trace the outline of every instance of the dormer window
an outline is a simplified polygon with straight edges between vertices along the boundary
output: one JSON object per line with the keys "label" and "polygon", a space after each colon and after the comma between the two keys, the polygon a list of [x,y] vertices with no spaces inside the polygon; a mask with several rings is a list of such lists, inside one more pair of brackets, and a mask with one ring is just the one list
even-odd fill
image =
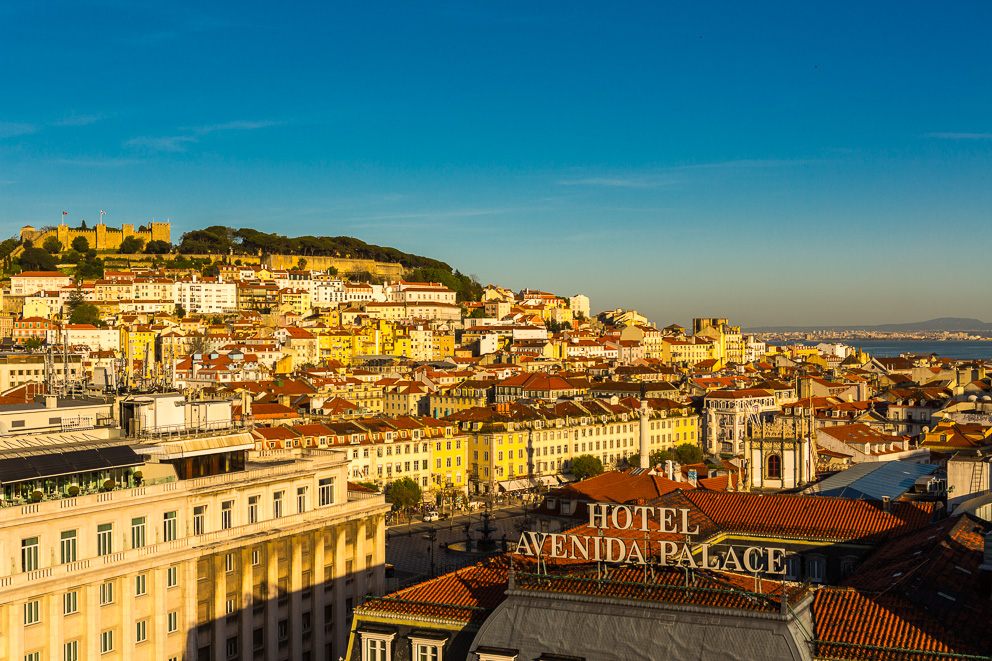
{"label": "dormer window", "polygon": [[397,633],[386,629],[370,628],[362,628],[357,631],[361,637],[361,641],[362,661],[391,661],[392,643]]}
{"label": "dormer window", "polygon": [[413,631],[408,637],[410,641],[412,654],[411,657],[412,661],[443,661],[443,649],[447,639],[446,635],[431,631]]}
{"label": "dormer window", "polygon": [[479,646],[474,652],[477,657],[478,661],[518,661],[519,650],[514,649]]}

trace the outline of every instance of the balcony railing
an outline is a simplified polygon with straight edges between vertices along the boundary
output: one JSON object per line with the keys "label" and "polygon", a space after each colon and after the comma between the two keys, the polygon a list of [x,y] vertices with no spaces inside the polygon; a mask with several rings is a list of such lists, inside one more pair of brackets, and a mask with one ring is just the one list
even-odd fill
{"label": "balcony railing", "polygon": [[[141,560],[148,556],[157,556],[165,553],[199,548],[210,543],[228,541],[241,537],[250,538],[275,529],[284,529],[291,525],[349,516],[365,512],[371,513],[386,504],[385,497],[378,493],[373,496],[354,500],[350,498],[342,503],[316,508],[303,512],[243,525],[180,538],[175,540],[116,552],[108,555],[82,559],[78,561],[0,577],[0,588],[16,588],[38,581],[50,579],[56,580],[86,570],[95,565],[110,565]],[[165,486],[176,488],[182,483],[171,483]]]}

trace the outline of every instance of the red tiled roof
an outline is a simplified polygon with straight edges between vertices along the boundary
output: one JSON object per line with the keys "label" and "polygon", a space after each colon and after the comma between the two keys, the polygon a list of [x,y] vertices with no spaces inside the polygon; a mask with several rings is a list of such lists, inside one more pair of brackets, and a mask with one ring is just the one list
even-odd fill
{"label": "red tiled roof", "polygon": [[254,404],[252,407],[252,415],[256,420],[271,419],[285,419],[298,417],[298,413],[293,409],[285,405],[273,403],[267,404]]}
{"label": "red tiled roof", "polygon": [[470,622],[481,622],[502,602],[508,585],[507,576],[508,561],[501,557],[488,562],[465,568],[378,599],[368,601],[356,611],[356,616],[364,611],[392,613],[406,615],[416,615]]}
{"label": "red tiled roof", "polygon": [[[950,627],[898,596],[885,594],[869,595],[850,589],[825,588],[816,591],[813,608],[816,622],[816,658],[829,659],[923,661],[932,661],[936,658],[955,658],[954,654],[988,654],[989,650],[979,642],[978,638],[987,639],[987,620],[976,627]],[[949,656],[936,657],[935,653],[942,653]]]}
{"label": "red tiled roof", "polygon": [[891,512],[885,512],[879,504],[865,501],[835,498],[830,499],[801,496],[742,493],[726,493],[695,490],[680,493],[721,528],[738,532],[794,535],[813,538],[842,539],[872,539],[910,531],[928,525],[935,509],[934,503],[914,502],[894,502],[890,504]]}

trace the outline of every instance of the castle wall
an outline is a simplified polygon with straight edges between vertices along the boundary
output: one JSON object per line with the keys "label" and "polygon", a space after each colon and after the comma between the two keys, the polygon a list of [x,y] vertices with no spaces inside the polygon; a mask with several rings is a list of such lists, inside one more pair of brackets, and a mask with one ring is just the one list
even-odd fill
{"label": "castle wall", "polygon": [[170,222],[160,223],[154,222],[150,224],[150,229],[135,231],[133,224],[123,224],[121,229],[109,228],[102,223],[86,229],[73,228],[66,225],[59,225],[53,230],[42,232],[29,227],[22,228],[20,235],[22,240],[30,240],[39,247],[50,236],[55,236],[63,246],[63,250],[70,249],[72,241],[79,236],[86,238],[90,248],[98,251],[113,250],[118,250],[124,239],[130,236],[134,236],[143,239],[146,244],[153,240],[161,240],[171,243],[171,226]]}
{"label": "castle wall", "polygon": [[[385,263],[363,259],[350,259],[326,256],[301,256],[307,262],[307,269],[322,270],[332,267],[336,268],[340,275],[347,275],[367,271],[373,274],[394,278],[402,278],[407,270],[400,264],[394,263]],[[302,258],[298,255],[284,255],[275,254],[266,256],[263,262],[269,269],[295,269],[298,261]]]}

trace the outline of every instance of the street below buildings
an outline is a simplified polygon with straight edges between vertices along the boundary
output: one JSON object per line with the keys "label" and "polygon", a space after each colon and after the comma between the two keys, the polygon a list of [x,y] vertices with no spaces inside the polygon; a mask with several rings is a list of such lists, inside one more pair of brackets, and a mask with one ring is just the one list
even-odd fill
{"label": "street below buildings", "polygon": [[[394,577],[386,579],[386,590],[391,592],[432,576],[432,546],[433,550],[433,575],[437,576],[482,561],[484,556],[448,551],[445,545],[466,539],[465,526],[469,524],[472,540],[482,539],[482,533],[476,529],[483,524],[482,509],[440,521],[423,522],[418,514],[409,525],[406,521],[386,527],[386,563],[394,566]],[[531,529],[524,505],[513,506],[493,510],[490,525],[494,529],[490,537],[501,551],[504,538],[511,546],[518,540],[521,530]],[[433,543],[429,537],[432,531],[436,534]]]}

